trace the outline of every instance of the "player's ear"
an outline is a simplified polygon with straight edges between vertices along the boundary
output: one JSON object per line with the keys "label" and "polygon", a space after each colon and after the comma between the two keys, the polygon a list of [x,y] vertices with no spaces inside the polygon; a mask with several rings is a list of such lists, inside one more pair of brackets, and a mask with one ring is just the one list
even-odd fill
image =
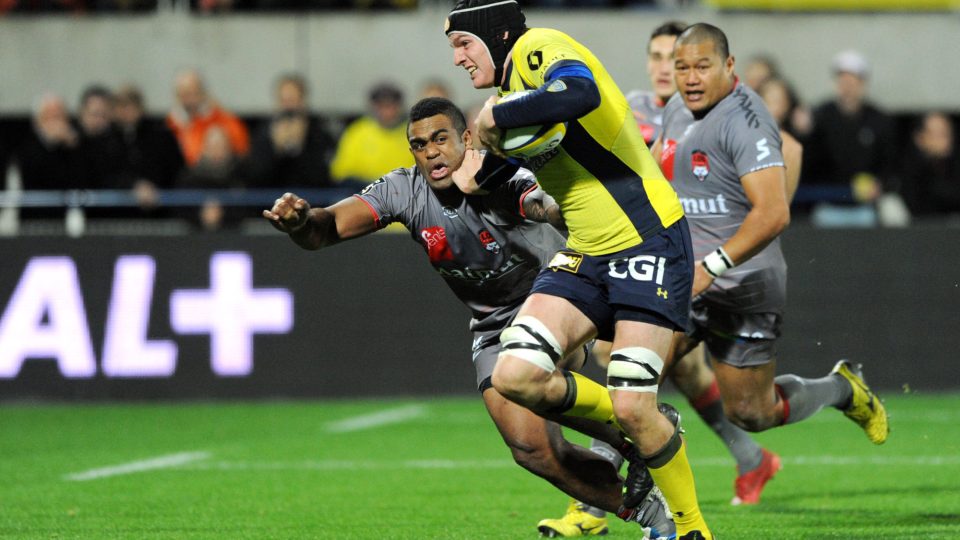
{"label": "player's ear", "polygon": [[732,74],[734,72],[735,64],[735,58],[732,54],[727,57],[725,68],[728,73],[728,74]]}
{"label": "player's ear", "polygon": [[471,130],[469,129],[465,129],[461,137],[463,143],[466,148],[471,148],[473,138]]}

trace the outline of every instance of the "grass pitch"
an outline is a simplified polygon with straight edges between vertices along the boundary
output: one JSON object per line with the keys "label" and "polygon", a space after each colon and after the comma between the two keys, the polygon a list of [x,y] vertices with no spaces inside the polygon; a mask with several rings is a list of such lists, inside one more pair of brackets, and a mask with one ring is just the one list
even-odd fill
{"label": "grass pitch", "polygon": [[[535,539],[538,519],[562,515],[567,497],[513,464],[478,397],[423,400],[137,405],[2,405],[0,413],[0,538],[241,539],[245,538],[438,539]],[[703,511],[723,540],[960,538],[960,395],[910,395],[886,396],[893,431],[886,445],[875,448],[855,425],[833,410],[825,410],[807,422],[758,435],[757,440],[782,456],[785,467],[767,487],[759,507],[729,507],[735,470],[727,451],[677,395],[664,397],[681,408]],[[611,520],[611,538],[639,538],[637,527]]]}

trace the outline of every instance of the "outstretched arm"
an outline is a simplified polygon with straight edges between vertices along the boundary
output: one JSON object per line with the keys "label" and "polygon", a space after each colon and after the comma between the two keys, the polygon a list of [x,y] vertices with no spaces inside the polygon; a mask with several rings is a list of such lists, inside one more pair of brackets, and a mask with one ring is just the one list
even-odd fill
{"label": "outstretched arm", "polygon": [[376,219],[365,203],[355,197],[349,197],[327,208],[311,208],[306,200],[292,193],[285,193],[282,197],[278,198],[270,210],[265,210],[261,213],[277,230],[287,233],[293,241],[305,249],[314,250],[377,231]]}
{"label": "outstretched arm", "polygon": [[781,130],[782,144],[782,152],[784,159],[786,170],[786,193],[788,204],[792,201],[798,187],[800,177],[803,151],[803,145],[795,138],[788,133]]}

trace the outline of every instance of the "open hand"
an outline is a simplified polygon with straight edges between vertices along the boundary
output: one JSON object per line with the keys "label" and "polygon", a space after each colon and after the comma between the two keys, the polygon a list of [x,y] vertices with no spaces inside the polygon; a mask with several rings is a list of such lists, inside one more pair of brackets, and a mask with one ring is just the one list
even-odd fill
{"label": "open hand", "polygon": [[496,126],[492,111],[492,109],[497,103],[498,98],[495,96],[490,96],[478,114],[475,125],[477,134],[475,142],[479,142],[482,147],[500,157],[505,157],[499,145],[502,137],[502,130]]}

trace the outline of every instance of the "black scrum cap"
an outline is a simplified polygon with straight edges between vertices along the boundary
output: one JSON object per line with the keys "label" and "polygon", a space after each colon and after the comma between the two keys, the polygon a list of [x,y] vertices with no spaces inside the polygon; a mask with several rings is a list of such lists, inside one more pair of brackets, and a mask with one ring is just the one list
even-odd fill
{"label": "black scrum cap", "polygon": [[[516,0],[458,0],[446,21],[445,32],[448,36],[452,33],[463,33],[473,35],[486,46],[495,67],[495,84],[499,85],[508,53],[518,38],[526,31],[525,18]],[[507,38],[503,38],[506,32]]]}

